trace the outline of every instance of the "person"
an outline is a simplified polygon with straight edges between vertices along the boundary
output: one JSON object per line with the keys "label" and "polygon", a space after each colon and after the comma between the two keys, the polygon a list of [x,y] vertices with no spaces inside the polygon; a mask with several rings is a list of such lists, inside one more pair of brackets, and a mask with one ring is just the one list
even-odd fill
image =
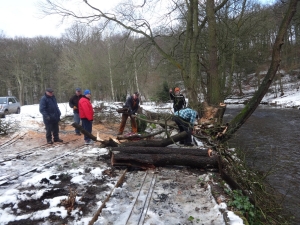
{"label": "person", "polygon": [[[82,126],[87,132],[92,133],[92,125],[93,121],[94,113],[92,105],[90,101],[91,95],[91,91],[87,89],[87,90],[84,91],[84,95],[80,99],[78,104],[79,114],[80,118],[82,122]],[[84,135],[84,138],[85,144],[93,144],[93,140],[92,140],[86,135]]]}
{"label": "person", "polygon": [[197,118],[198,120],[198,114],[196,111],[189,108],[185,108],[180,110],[175,113],[174,120],[177,125],[179,128],[180,132],[186,131],[188,135],[185,139],[185,140],[180,142],[180,144],[184,144],[186,146],[193,146],[192,142],[192,138],[193,128],[196,121]]}
{"label": "person", "polygon": [[[81,89],[82,88],[76,88],[75,93],[75,95],[70,98],[69,103],[69,105],[72,109],[73,107],[73,112],[74,116],[73,121],[78,124],[80,124],[80,119],[78,107],[78,103],[81,98],[82,98]],[[79,135],[79,136],[81,135],[80,131],[76,128],[75,129],[75,135]]]}
{"label": "person", "polygon": [[122,135],[129,115],[131,122],[132,132],[135,133],[137,133],[137,125],[136,120],[134,116],[137,111],[139,107],[139,93],[137,92],[135,92],[132,96],[128,97],[125,104],[123,108],[127,108],[128,109],[127,112],[123,113],[122,114],[122,118],[119,130],[118,135]]}
{"label": "person", "polygon": [[[59,138],[59,126],[58,124],[60,120],[60,117],[61,113],[59,108],[55,97],[53,93],[54,92],[52,88],[47,88],[43,97],[41,98],[39,106],[39,110],[43,117],[43,121],[45,125],[46,131],[46,139],[48,144],[53,144],[53,142],[63,142],[63,140]],[[52,140],[52,135],[53,137],[53,141]]]}
{"label": "person", "polygon": [[174,112],[176,112],[181,109],[186,107],[186,103],[184,95],[180,93],[180,89],[179,87],[175,87],[174,91],[174,95],[172,92],[173,92],[171,88],[169,91],[169,92],[171,100],[173,100],[173,106]]}

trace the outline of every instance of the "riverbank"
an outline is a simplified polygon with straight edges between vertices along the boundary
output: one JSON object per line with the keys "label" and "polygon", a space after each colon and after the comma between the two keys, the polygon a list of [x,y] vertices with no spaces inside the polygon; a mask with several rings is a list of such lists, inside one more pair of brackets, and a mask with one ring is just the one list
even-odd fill
{"label": "riverbank", "polygon": [[[300,89],[299,91],[300,84],[300,80],[297,74],[300,71],[294,71],[294,75],[290,75],[284,71],[280,71],[281,77],[281,82],[279,80],[274,80],[268,91],[262,100],[261,104],[278,107],[289,108],[295,108],[299,109],[300,105]],[[242,95],[233,95],[228,97],[225,101],[226,104],[243,104],[247,103],[257,89],[257,78],[255,74],[251,74],[246,77],[252,81],[248,83],[249,84],[244,86],[243,93]],[[261,72],[261,74],[265,74],[266,72]]]}

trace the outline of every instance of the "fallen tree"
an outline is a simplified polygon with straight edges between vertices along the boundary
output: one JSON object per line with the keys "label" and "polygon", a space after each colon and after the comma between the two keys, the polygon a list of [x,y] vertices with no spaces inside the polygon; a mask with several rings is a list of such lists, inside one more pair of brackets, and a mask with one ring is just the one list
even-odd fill
{"label": "fallen tree", "polygon": [[204,169],[211,168],[218,168],[218,156],[209,156],[207,149],[196,149],[174,148],[170,148],[136,147],[118,147],[111,149],[111,166],[130,166],[139,167],[144,169],[170,165],[190,166]]}

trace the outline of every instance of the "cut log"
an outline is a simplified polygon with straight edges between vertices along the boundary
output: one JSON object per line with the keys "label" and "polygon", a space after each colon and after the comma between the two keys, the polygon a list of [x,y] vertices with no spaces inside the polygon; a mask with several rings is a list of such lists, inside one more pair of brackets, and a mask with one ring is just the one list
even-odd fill
{"label": "cut log", "polygon": [[180,151],[176,154],[130,154],[118,152],[113,152],[111,158],[111,166],[132,166],[144,168],[150,168],[162,166],[173,165],[188,166],[206,169],[209,168],[218,168],[218,160],[217,156],[210,157],[204,156],[186,155],[182,153],[185,151]]}
{"label": "cut log", "polygon": [[[129,154],[182,154],[186,155],[203,156],[209,156],[209,149],[205,148],[200,149],[190,148],[178,148],[158,147],[134,147],[130,146],[132,147],[113,147],[112,146],[111,151],[116,153],[117,152]],[[211,156],[213,155],[211,154],[210,154]]]}
{"label": "cut log", "polygon": [[119,145],[119,143],[111,138],[108,139],[110,140],[107,140],[101,141],[101,146],[99,146],[103,148],[108,147],[118,147]]}

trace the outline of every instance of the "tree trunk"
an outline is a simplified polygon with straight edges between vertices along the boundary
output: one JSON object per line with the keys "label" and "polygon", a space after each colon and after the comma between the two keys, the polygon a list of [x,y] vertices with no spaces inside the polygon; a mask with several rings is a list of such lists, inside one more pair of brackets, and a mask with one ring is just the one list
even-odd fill
{"label": "tree trunk", "polygon": [[133,142],[126,142],[121,144],[120,146],[126,147],[127,146],[136,146],[153,147],[165,147],[169,145],[184,139],[186,138],[188,134],[184,131],[168,138],[161,140],[144,140]]}
{"label": "tree trunk", "polygon": [[85,130],[84,129],[82,126],[76,123],[75,123],[70,124],[75,128],[77,129],[82,133],[87,136],[91,139],[95,141],[97,141],[97,137],[94,136],[90,133]]}
{"label": "tree trunk", "polygon": [[295,13],[297,8],[298,0],[291,0],[289,6],[285,15],[282,21],[273,47],[272,58],[271,64],[265,77],[258,89],[248,103],[242,110],[234,119],[230,121],[228,130],[223,137],[221,141],[223,143],[229,140],[234,133],[243,125],[256,109],[260,103],[262,99],[268,90],[275,76],[281,61],[280,53],[282,45],[290,23]]}
{"label": "tree trunk", "polygon": [[120,146],[122,147],[112,147],[111,150],[113,152],[118,152],[126,154],[163,154],[161,155],[168,154],[179,154],[190,155],[206,157],[208,156],[208,149],[206,148],[199,149],[191,148],[178,148],[158,147],[142,147],[144,146],[138,147],[131,147],[133,146],[128,147],[124,147]]}
{"label": "tree trunk", "polygon": [[111,166],[129,166],[140,167],[145,169],[148,168],[152,168],[162,166],[172,165],[189,166],[206,169],[207,168],[218,168],[218,161],[217,156],[207,157],[209,156],[199,156],[183,154],[184,149],[176,154],[141,154],[133,153],[135,154],[122,153],[118,151],[113,151],[111,158]]}

